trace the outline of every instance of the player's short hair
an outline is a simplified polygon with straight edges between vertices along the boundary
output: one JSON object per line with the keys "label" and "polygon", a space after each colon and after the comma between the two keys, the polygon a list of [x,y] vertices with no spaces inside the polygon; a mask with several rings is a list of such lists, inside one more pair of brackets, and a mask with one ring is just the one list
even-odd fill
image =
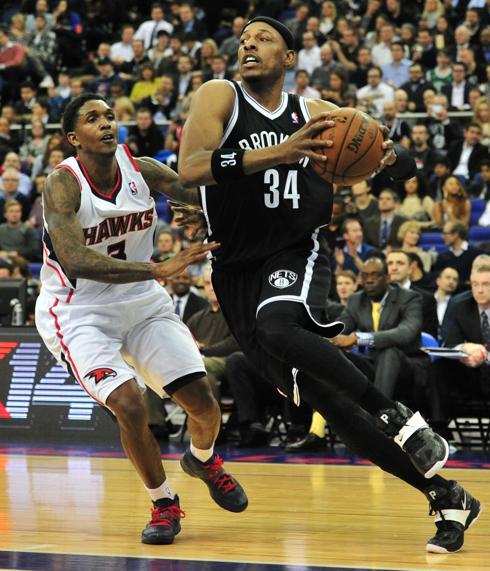
{"label": "player's short hair", "polygon": [[104,97],[95,93],[83,93],[73,99],[66,107],[62,117],[62,129],[65,136],[70,132],[74,130],[77,122],[79,110],[86,102],[94,100],[106,101]]}

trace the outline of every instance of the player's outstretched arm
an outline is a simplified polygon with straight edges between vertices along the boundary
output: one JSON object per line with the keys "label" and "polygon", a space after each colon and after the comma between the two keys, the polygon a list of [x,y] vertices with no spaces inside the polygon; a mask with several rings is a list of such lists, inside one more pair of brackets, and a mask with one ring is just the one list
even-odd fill
{"label": "player's outstretched arm", "polygon": [[179,181],[178,176],[171,168],[150,157],[141,157],[135,159],[143,177],[151,190],[165,195],[172,200],[181,203],[199,206],[198,192],[196,188],[186,188],[182,186]]}
{"label": "player's outstretched arm", "polygon": [[228,180],[233,180],[277,165],[297,162],[306,156],[316,160],[326,160],[321,150],[329,145],[326,141],[314,140],[315,135],[324,129],[333,126],[333,122],[329,121],[327,113],[321,113],[312,119],[296,133],[280,144],[261,149],[252,150],[221,148],[221,143],[226,125],[232,115],[235,99],[235,92],[229,83],[222,81],[210,81],[201,86],[192,100],[190,115],[184,127],[179,156],[179,179],[185,187],[204,185],[209,185]]}
{"label": "player's outstretched arm", "polygon": [[78,183],[67,169],[59,169],[50,174],[47,180],[43,194],[44,212],[49,234],[57,257],[69,278],[83,278],[106,283],[126,283],[156,279],[165,279],[183,270],[187,265],[199,262],[205,257],[208,251],[216,249],[219,245],[215,243],[205,244],[197,244],[169,260],[157,264],[122,261],[95,251],[86,246],[83,230],[76,215],[80,202],[80,191]]}

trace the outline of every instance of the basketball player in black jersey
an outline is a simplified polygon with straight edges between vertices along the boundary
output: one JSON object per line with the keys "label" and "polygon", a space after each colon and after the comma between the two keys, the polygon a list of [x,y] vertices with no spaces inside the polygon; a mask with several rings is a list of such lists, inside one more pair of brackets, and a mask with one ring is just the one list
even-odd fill
{"label": "basketball player in black jersey", "polygon": [[[305,100],[282,92],[285,72],[294,66],[293,36],[284,25],[267,17],[257,17],[248,22],[242,31],[238,56],[242,84],[218,80],[205,83],[195,95],[183,135],[179,160],[179,175],[184,187],[201,186],[201,205],[207,225],[208,239],[219,241],[221,247],[213,253],[213,283],[223,312],[242,349],[270,382],[296,403],[302,398],[325,417],[348,447],[423,492],[437,513],[437,534],[428,542],[427,550],[437,552],[458,551],[464,543],[464,532],[480,513],[480,504],[457,484],[435,475],[447,460],[447,443],[432,431],[418,413],[414,414],[403,405],[392,401],[379,392],[326,337],[334,337],[342,331],[342,324],[325,322],[324,309],[330,282],[328,259],[319,235],[319,228],[328,224],[331,216],[333,188],[314,173],[309,164],[310,159],[325,160],[324,149],[329,143],[313,140],[316,134],[332,125],[327,113],[337,107],[321,100]],[[395,180],[412,177],[416,165],[401,148],[394,151],[392,142],[385,141],[386,153],[381,165]],[[189,211],[181,210],[184,220]]]}
{"label": "basketball player in black jersey", "polygon": [[[71,283],[78,279],[102,282],[106,289],[122,284],[166,279],[179,273],[189,265],[203,260],[208,252],[219,245],[197,243],[169,260],[155,264],[149,263],[151,249],[143,261],[128,261],[88,248],[79,216],[82,202],[82,181],[71,167],[64,168],[63,164],[48,177],[43,195],[44,215],[57,262]],[[123,448],[142,480],[153,502],[152,519],[142,533],[142,543],[169,544],[180,530],[180,519],[183,515],[179,505],[179,499],[170,488],[161,460],[159,446],[148,427],[148,416],[141,390],[135,379],[130,378],[109,392],[104,404],[117,416]],[[175,371],[181,369],[181,376],[163,386],[164,390],[188,413],[192,444],[180,462],[185,472],[204,481],[216,503],[226,510],[240,512],[247,508],[248,500],[241,486],[223,467],[223,460],[214,453],[214,443],[220,427],[220,408],[213,396],[204,372],[190,372],[176,362]],[[94,94],[83,94],[70,102],[63,115],[63,130],[76,152],[85,180],[97,190],[95,199],[87,190],[91,204],[110,198],[121,171],[116,155],[117,147],[117,127],[114,112],[101,96]],[[178,182],[176,172],[149,157],[131,158],[132,166],[152,192],[163,193],[176,200],[194,202],[196,191],[186,191]],[[161,336],[171,328],[173,313],[166,322],[159,313],[161,307],[172,307],[167,293],[161,288],[161,300],[156,300],[156,311],[139,326],[142,335],[146,335],[143,351],[146,355],[161,354],[168,363],[177,357],[166,353],[165,343],[155,347],[155,334],[151,335],[152,322]],[[122,332],[116,322],[113,337],[109,341],[104,329],[105,359],[117,359],[120,347],[133,335],[133,329]],[[93,327],[98,333],[104,325],[95,305],[75,305],[71,310],[70,321],[91,316]],[[128,311],[146,310],[141,296],[136,299],[127,296]],[[74,377],[84,358],[81,354],[78,365],[70,358]],[[121,183],[118,196],[130,192],[132,187]],[[72,347],[83,342],[73,334]],[[148,197],[144,199],[154,211],[154,202]],[[128,351],[137,363],[137,353]],[[193,347],[192,337],[188,333],[189,341]],[[121,204],[115,199],[114,208]],[[106,369],[116,376],[115,370]]]}

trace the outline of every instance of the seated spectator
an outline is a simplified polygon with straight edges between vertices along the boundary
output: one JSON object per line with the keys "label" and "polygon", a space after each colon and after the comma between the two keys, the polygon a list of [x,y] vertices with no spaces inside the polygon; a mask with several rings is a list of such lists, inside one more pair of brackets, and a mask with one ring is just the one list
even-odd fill
{"label": "seated spectator", "polygon": [[378,207],[378,200],[371,194],[371,182],[369,178],[352,186],[352,192],[357,215],[364,225],[365,220],[374,216],[379,212]]}
{"label": "seated spectator", "polygon": [[434,171],[429,180],[429,194],[435,201],[442,200],[443,196],[443,192],[442,188],[445,181],[450,174],[451,170],[449,160],[445,157],[440,157],[436,159],[434,166]]}
{"label": "seated spectator", "polygon": [[[357,291],[358,287],[357,278],[353,272],[349,270],[344,270],[337,273],[335,277],[336,287],[336,293],[339,300],[340,305],[347,306],[347,303],[350,296]],[[329,318],[333,319],[337,319],[338,315],[333,316],[329,310]]]}
{"label": "seated spectator", "polygon": [[113,108],[114,113],[118,126],[118,141],[120,144],[125,143],[128,135],[128,128],[123,124],[132,121],[134,121],[136,113],[135,112],[135,108],[129,97],[119,97],[114,101]]}
{"label": "seated spectator", "polygon": [[406,381],[412,381],[419,372],[419,366],[427,367],[430,360],[419,351],[422,328],[422,309],[419,293],[394,286],[388,284],[387,270],[384,261],[379,258],[369,258],[362,266],[360,275],[363,291],[354,294],[349,298],[347,306],[340,319],[345,325],[344,333],[331,340],[333,344],[348,352],[352,347],[366,348],[366,353],[345,353],[362,370],[369,368],[372,372],[368,376],[374,378],[374,385],[389,398],[393,398],[399,389],[403,387],[406,395]]}
{"label": "seated spectator", "polygon": [[145,51],[144,43],[142,39],[133,38],[132,44],[133,52],[133,58],[130,62],[125,61],[121,66],[120,64],[118,74],[123,80],[132,81],[138,76],[141,66],[151,62]]}
{"label": "seated spectator", "polygon": [[422,13],[422,18],[426,21],[428,29],[432,32],[436,27],[438,18],[445,13],[444,7],[442,3],[438,0],[426,0],[424,5],[424,9]]}
{"label": "seated spectator", "polygon": [[395,31],[394,27],[389,21],[380,26],[378,37],[378,41],[372,48],[371,52],[373,64],[383,69],[383,65],[389,64],[393,61],[392,54],[392,43],[395,37]]}
{"label": "seated spectator", "polygon": [[396,192],[391,189],[385,189],[379,194],[378,209],[378,213],[365,221],[364,230],[365,241],[372,246],[383,249],[388,245],[395,246],[398,244],[398,232],[401,226],[406,220],[406,218],[397,214],[396,212],[399,205],[399,198]]}
{"label": "seated spectator", "polygon": [[20,87],[20,98],[14,106],[16,117],[18,121],[24,121],[26,122],[31,120],[33,107],[36,101],[36,97],[37,93],[34,85],[31,81],[27,81],[22,83]]}
{"label": "seated spectator", "polygon": [[[207,75],[211,71],[213,58],[218,55],[218,47],[215,41],[211,38],[206,38],[202,43],[200,53],[200,57],[197,66],[197,68]],[[194,62],[189,54],[189,60],[191,64],[189,71],[190,73],[194,68]]]}
{"label": "seated spectator", "polygon": [[411,280],[411,261],[407,253],[401,250],[393,250],[387,254],[386,261],[388,275],[390,283],[395,284],[404,289],[413,291],[419,293],[422,303],[422,331],[426,332],[437,338],[438,332],[437,307],[434,297],[428,293],[414,285]]}
{"label": "seated spectator", "polygon": [[48,24],[48,21],[44,15],[37,15],[35,21],[35,30],[33,34],[28,36],[27,48],[28,52],[28,57],[35,72],[42,79],[38,87],[45,88],[55,86],[52,77],[56,72],[59,56],[59,50],[57,38],[55,33]]}
{"label": "seated spectator", "polygon": [[224,39],[219,48],[219,53],[227,59],[228,67],[230,68],[234,68],[237,62],[237,55],[240,44],[240,39],[241,33],[246,21],[243,17],[239,16],[233,19],[231,31],[232,31],[232,35]]}
{"label": "seated spectator", "polygon": [[22,211],[22,220],[25,221],[28,217],[31,205],[30,196],[27,196],[19,190],[20,173],[15,168],[7,167],[3,172],[0,182],[1,182],[0,203],[0,222],[5,222],[4,213],[6,204],[11,201],[16,201],[16,203],[20,204]]}
{"label": "seated spectator", "polygon": [[159,79],[155,77],[155,72],[152,63],[147,63],[140,66],[138,79],[134,84],[131,90],[130,97],[131,101],[136,105],[142,102],[143,99],[153,96],[158,88],[160,81]]}
{"label": "seated spectator", "polygon": [[425,272],[423,263],[417,252],[407,252],[410,259],[410,277],[412,284],[421,289],[425,291],[434,291],[434,286],[432,276],[431,274]]}
{"label": "seated spectator", "polygon": [[32,227],[26,222],[22,222],[22,206],[17,200],[8,200],[5,204],[3,210],[5,221],[0,226],[0,257],[20,255],[30,261],[37,259],[40,253],[39,249],[39,245]]}
{"label": "seated spectator", "polygon": [[430,32],[430,30],[420,27],[418,31],[416,44],[414,46],[412,50],[412,58],[414,62],[420,65],[424,69],[431,69],[435,67],[437,62],[437,50],[434,44],[433,38]]}
{"label": "seated spectator", "polygon": [[305,31],[302,36],[302,46],[297,55],[297,68],[306,70],[311,75],[315,69],[321,66],[322,62],[320,56],[320,48],[317,43],[317,40],[313,32],[309,31]]}
{"label": "seated spectator", "polygon": [[426,126],[428,130],[430,138],[430,144],[441,156],[445,155],[450,144],[463,138],[463,133],[459,124],[449,120],[448,113],[448,105],[447,96],[440,94],[436,94],[433,99],[427,110],[427,117],[423,122]]}
{"label": "seated spectator", "polygon": [[156,39],[158,31],[163,30],[172,35],[173,29],[172,24],[165,19],[165,14],[161,5],[157,3],[153,3],[151,7],[151,19],[142,22],[134,35],[135,39],[143,41],[144,49],[148,50],[156,43]]}
{"label": "seated spectator", "polygon": [[412,127],[410,154],[415,161],[418,171],[423,173],[427,177],[431,177],[433,166],[435,163],[441,156],[439,152],[429,146],[429,133],[425,124],[419,124]]}
{"label": "seated spectator", "polygon": [[469,48],[465,48],[461,50],[460,57],[460,61],[466,65],[466,79],[469,85],[476,86],[485,81],[486,76],[485,67],[483,62],[477,62],[475,59],[475,53],[473,49]]}
{"label": "seated spectator", "polygon": [[166,230],[159,232],[156,242],[157,242],[155,250],[152,256],[152,261],[157,262],[161,262],[174,256],[178,252],[177,248],[178,244],[174,235],[171,231]]}
{"label": "seated spectator", "polygon": [[62,148],[51,148],[47,153],[47,163],[45,167],[41,172],[41,174],[48,175],[55,170],[58,165],[64,160],[65,156],[64,152]]}
{"label": "seated spectator", "polygon": [[211,280],[211,271],[206,271],[204,278],[204,289],[210,305],[194,314],[189,320],[187,324],[203,356],[207,375],[214,395],[220,402],[220,387],[225,379],[225,365],[226,357],[239,350],[239,346],[230,331],[222,314]]}
{"label": "seated spectator", "polygon": [[450,147],[447,155],[451,165],[453,174],[463,177],[467,181],[472,180],[478,171],[481,161],[490,157],[488,148],[481,144],[482,132],[480,125],[472,123],[464,130],[464,140],[453,142]]}
{"label": "seated spectator", "polygon": [[[2,116],[0,119],[0,164],[3,164],[6,155],[10,152],[16,152],[18,149],[18,142],[15,136],[11,132],[10,122],[7,118]],[[4,107],[2,111],[6,108]]]}
{"label": "seated spectator", "polygon": [[265,427],[266,420],[266,406],[277,400],[277,393],[269,382],[264,379],[244,353],[237,351],[226,357],[224,374],[234,399],[234,403],[238,419],[238,426],[240,437],[238,447],[251,447],[267,445],[270,434]]}
{"label": "seated spectator", "polygon": [[116,66],[120,66],[125,62],[130,62],[134,56],[132,44],[134,33],[134,26],[131,24],[123,24],[121,32],[121,40],[112,44],[110,51],[110,58]]}
{"label": "seated spectator", "polygon": [[430,82],[438,92],[441,92],[442,87],[445,85],[449,85],[452,81],[452,73],[451,60],[448,51],[444,49],[440,49],[437,53],[437,65],[427,71],[426,77],[428,82]]}
{"label": "seated spectator", "polygon": [[437,305],[437,312],[439,327],[441,327],[443,322],[446,311],[449,301],[456,291],[459,283],[459,273],[453,268],[448,267],[441,271],[436,279],[437,290],[434,294]]}
{"label": "seated spectator", "polygon": [[355,64],[352,69],[348,69],[349,82],[355,86],[358,89],[364,86],[368,83],[367,77],[368,71],[372,66],[371,51],[366,47],[360,47],[358,51]]}
{"label": "seated spectator", "polygon": [[145,156],[154,157],[164,146],[164,138],[161,129],[154,123],[151,111],[145,108],[141,108],[137,111],[136,120],[136,125],[129,128],[127,143],[133,155],[138,157]]}
{"label": "seated spectator", "polygon": [[328,0],[323,2],[322,2],[320,14],[320,31],[324,36],[328,36],[334,32],[337,18],[337,9],[334,2]]}
{"label": "seated spectator", "polygon": [[207,299],[191,291],[192,281],[192,275],[189,269],[185,270],[169,279],[169,284],[171,291],[171,296],[174,303],[175,312],[181,319],[186,325],[190,318],[201,310],[209,307],[209,303]]}
{"label": "seated spectator", "polygon": [[389,131],[389,138],[395,142],[403,145],[404,147],[409,148],[411,129],[406,121],[397,117],[396,105],[394,101],[384,102],[383,113],[381,120],[384,125],[388,127]]}
{"label": "seated spectator", "polygon": [[487,212],[488,208],[488,203],[490,200],[490,159],[485,159],[480,162],[479,176],[479,180],[471,183],[468,187],[468,194],[471,198],[484,199],[487,203],[485,212],[477,223],[482,226],[486,226],[490,225],[490,212]]}
{"label": "seated spectator", "polygon": [[435,202],[434,211],[434,221],[440,228],[447,222],[461,222],[466,228],[469,224],[471,212],[471,204],[461,180],[456,176],[451,175],[447,177],[443,184],[443,199]]}
{"label": "seated spectator", "polygon": [[49,5],[47,0],[37,0],[35,4],[34,12],[31,14],[27,14],[25,24],[27,32],[31,35],[35,32],[36,27],[35,23],[38,16],[42,16],[45,18],[47,27],[51,29],[54,23],[53,16],[49,9]]}
{"label": "seated spectator", "polygon": [[380,67],[373,66],[368,70],[367,77],[368,84],[358,89],[357,93],[358,103],[365,108],[367,112],[378,118],[382,115],[385,102],[394,101],[394,89],[386,83],[382,81],[382,71]]}
{"label": "seated spectator", "polygon": [[402,186],[400,190],[401,202],[397,210],[397,214],[406,218],[419,222],[421,227],[430,227],[434,222],[434,200],[429,196],[427,191],[428,185],[426,177],[418,171],[415,176],[403,182]]}
{"label": "seated spectator", "polygon": [[53,28],[56,34],[63,67],[75,68],[80,66],[82,61],[82,45],[83,25],[79,14],[71,8],[67,0],[60,0],[53,12],[53,17],[54,21]]}
{"label": "seated spectator", "polygon": [[359,271],[362,267],[369,254],[373,249],[373,247],[363,242],[363,229],[360,222],[355,218],[346,218],[342,226],[342,233],[345,244],[342,249],[338,248],[335,249],[336,274],[343,270],[348,270],[352,271],[357,275]]}
{"label": "seated spectator", "polygon": [[335,70],[330,73],[330,88],[322,91],[321,98],[327,101],[329,101],[341,107],[355,107],[356,103],[356,90],[349,85],[347,79],[346,73],[339,69],[340,70]]}
{"label": "seated spectator", "polygon": [[[174,88],[174,78],[170,75],[162,75],[158,86],[153,95],[142,100],[142,106],[149,109],[153,115],[154,120],[171,120],[175,115],[175,110],[177,103],[177,95]],[[196,74],[201,72],[192,72]]]}
{"label": "seated spectator", "polygon": [[[320,47],[320,55],[321,65],[315,68],[311,74],[310,85],[315,89],[321,93],[323,89],[327,91],[330,87],[330,74],[334,71],[345,69],[334,59],[334,53],[330,44],[327,42]],[[364,83],[361,85],[365,85],[365,81]]]}
{"label": "seated spectator", "polygon": [[204,81],[207,81],[213,79],[227,80],[231,79],[231,75],[227,69],[226,60],[223,56],[219,54],[215,54],[212,59],[210,69],[207,73],[204,74]]}
{"label": "seated spectator", "polygon": [[18,43],[12,42],[9,37],[7,30],[4,26],[0,26],[0,97],[2,102],[16,101],[19,91],[19,86],[25,78],[27,73],[27,55],[25,47]]}
{"label": "seated spectator", "polygon": [[98,59],[95,61],[98,73],[93,82],[91,88],[92,91],[104,97],[108,97],[111,92],[111,85],[116,82],[121,80],[120,76],[115,72],[113,63],[109,57]]}
{"label": "seated spectator", "polygon": [[32,166],[36,158],[43,155],[46,149],[48,138],[44,124],[39,120],[32,121],[30,133],[24,138],[24,142],[19,151],[19,157],[24,163],[28,165],[29,171],[32,169]]}
{"label": "seated spectator", "polygon": [[487,147],[490,147],[490,108],[489,99],[486,97],[480,97],[477,102],[474,111],[472,119],[472,123],[479,125],[482,131],[482,136],[481,143]]}
{"label": "seated spectator", "polygon": [[453,30],[450,25],[449,19],[446,15],[442,15],[438,18],[434,35],[434,39],[435,45],[438,50],[446,49],[451,58],[451,49],[454,42],[454,34]]}
{"label": "seated spectator", "polygon": [[383,65],[382,68],[384,80],[395,89],[399,88],[404,84],[409,81],[409,69],[412,62],[405,58],[405,51],[402,43],[397,41],[391,42],[391,60]]}
{"label": "seated spectator", "polygon": [[490,265],[486,264],[474,269],[471,274],[471,297],[455,303],[453,325],[447,332],[446,345],[450,347],[461,348],[468,356],[458,361],[443,359],[439,359],[433,363],[433,371],[434,393],[432,397],[433,409],[431,417],[437,428],[443,428],[447,429],[450,418],[458,412],[458,404],[463,403],[468,400],[481,400],[482,403],[488,401],[489,391],[490,373],[488,347],[490,343],[490,327],[489,323],[490,301]]}
{"label": "seated spectator", "polygon": [[45,152],[43,156],[38,156],[34,161],[31,172],[31,178],[34,179],[38,175],[45,171],[48,166],[48,162],[50,151],[53,149],[63,149],[65,156],[69,156],[72,151],[65,138],[60,134],[56,133],[56,134],[50,136],[47,143]]}
{"label": "seated spectator", "polygon": [[408,111],[408,94],[402,89],[397,89],[395,92],[395,96],[394,100],[395,104],[395,108],[397,113],[404,113]]}
{"label": "seated spectator", "polygon": [[444,85],[441,89],[442,94],[446,95],[448,99],[450,111],[465,111],[470,109],[469,98],[469,92],[471,85],[466,79],[466,74],[467,70],[466,65],[462,62],[458,61],[452,64],[452,71],[453,77],[451,83]]}
{"label": "seated spectator", "polygon": [[401,85],[401,88],[407,93],[409,101],[408,104],[408,111],[420,112],[424,111],[423,96],[424,92],[429,89],[434,89],[431,83],[430,83],[425,79],[421,63],[413,63],[409,69],[409,81]]}
{"label": "seated spectator", "polygon": [[420,223],[414,220],[408,220],[400,226],[397,237],[400,244],[400,249],[408,254],[409,253],[414,253],[418,255],[422,262],[424,272],[430,272],[435,256],[419,247],[418,245],[421,234],[421,227]]}
{"label": "seated spectator", "polygon": [[433,271],[437,274],[443,269],[447,267],[451,267],[457,270],[460,278],[460,284],[467,284],[469,280],[472,265],[474,260],[481,252],[469,244],[467,240],[468,236],[468,227],[460,222],[446,222],[443,227],[443,238],[445,243],[448,247],[448,251],[439,253],[437,260],[434,266]]}
{"label": "seated spectator", "polygon": [[170,43],[170,37],[168,33],[162,30],[157,33],[157,43],[149,50],[147,54],[154,69],[157,70],[162,63],[168,55],[168,51]]}
{"label": "seated spectator", "polygon": [[179,15],[180,23],[175,27],[175,32],[181,34],[193,32],[200,41],[204,40],[207,36],[207,29],[205,23],[196,17],[194,3],[184,2],[180,4],[179,11]]}
{"label": "seated spectator", "polygon": [[310,86],[310,80],[309,75],[307,71],[303,69],[297,69],[294,76],[295,78],[295,83],[294,88],[290,90],[290,93],[308,98],[320,98],[320,94],[317,90]]}

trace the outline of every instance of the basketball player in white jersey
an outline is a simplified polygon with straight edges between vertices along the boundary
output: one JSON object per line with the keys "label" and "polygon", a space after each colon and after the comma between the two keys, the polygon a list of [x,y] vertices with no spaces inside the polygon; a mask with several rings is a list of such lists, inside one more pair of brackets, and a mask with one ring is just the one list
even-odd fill
{"label": "basketball player in white jersey", "polygon": [[157,281],[178,274],[190,264],[202,261],[208,252],[217,248],[219,244],[193,244],[189,249],[162,263],[150,264],[157,215],[151,192],[163,193],[176,200],[197,202],[197,191],[183,189],[171,169],[149,158],[134,159],[125,145],[117,145],[117,127],[113,111],[99,95],[83,94],[69,103],[63,117],[63,130],[77,154],[62,162],[47,179],[44,194],[44,263],[41,271],[42,289],[36,308],[36,325],[48,348],[71,373],[92,398],[112,411],[117,418],[124,450],[140,476],[153,502],[152,518],[142,533],[143,543],[170,544],[180,529],[181,511],[178,498],[169,485],[161,462],[159,447],[148,427],[148,416],[141,393],[146,383],[161,396],[168,394],[188,413],[191,445],[180,462],[185,472],[204,481],[217,504],[230,511],[241,512],[247,507],[248,500],[239,483],[222,468],[222,459],[213,452],[220,424],[220,408],[211,393],[200,353],[187,328],[174,313],[171,298]]}

